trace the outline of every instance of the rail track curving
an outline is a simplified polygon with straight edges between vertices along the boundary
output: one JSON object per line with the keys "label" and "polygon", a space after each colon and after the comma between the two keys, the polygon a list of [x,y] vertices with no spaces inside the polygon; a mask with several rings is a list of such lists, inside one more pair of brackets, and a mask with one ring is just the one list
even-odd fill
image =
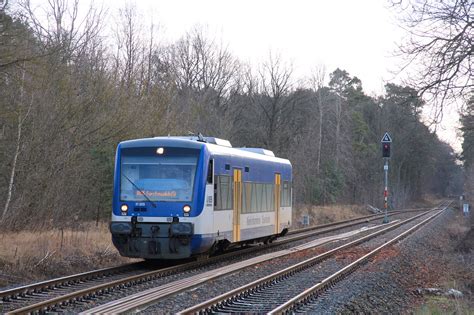
{"label": "rail track curving", "polygon": [[[294,248],[249,259],[245,261],[215,269],[207,272],[152,288],[125,297],[88,310],[86,313],[104,314],[113,313],[120,313],[143,310],[148,306],[158,301],[207,283],[211,281],[236,272],[245,268],[248,268],[264,262],[268,262],[280,257],[294,255],[299,251],[303,251],[321,245],[321,243],[313,243],[304,245]],[[414,220],[426,214],[426,211],[410,219],[405,220],[399,223],[395,223],[379,231],[363,237],[346,245],[340,246],[335,250],[331,250],[319,256],[321,260],[324,259],[343,249],[371,239],[376,236],[392,230],[401,225]]]}
{"label": "rail track curving", "polygon": [[[233,252],[228,253],[205,260],[185,263],[181,265],[143,272],[144,263],[137,263],[92,271],[33,284],[0,292],[0,297],[3,301],[3,312],[14,313],[24,313],[39,312],[52,309],[72,303],[84,303],[104,294],[136,285],[155,279],[187,271],[191,269],[198,269],[223,260],[252,253],[315,236],[340,230],[383,217],[376,214],[343,221],[312,227],[291,232],[285,237],[265,246],[256,246]],[[391,215],[408,212],[410,211],[394,211]],[[420,211],[419,208],[411,211]]]}
{"label": "rail track curving", "polygon": [[[304,313],[312,308],[306,305],[313,303],[320,293],[365,263],[371,258],[385,248],[414,232],[419,228],[438,216],[451,204],[447,202],[440,205],[435,213],[424,213],[358,239],[296,264],[235,289],[180,312],[182,314],[237,313],[246,313],[251,312],[275,314],[284,313]],[[326,271],[324,272],[319,269],[315,272],[315,266],[320,264],[323,260],[336,253],[358,245],[394,229],[398,232],[388,240],[384,241],[374,249],[360,255],[358,259],[345,266],[339,266],[333,262],[327,264],[321,269]],[[416,223],[400,231],[397,230],[411,221]],[[302,287],[311,287],[302,291]]]}

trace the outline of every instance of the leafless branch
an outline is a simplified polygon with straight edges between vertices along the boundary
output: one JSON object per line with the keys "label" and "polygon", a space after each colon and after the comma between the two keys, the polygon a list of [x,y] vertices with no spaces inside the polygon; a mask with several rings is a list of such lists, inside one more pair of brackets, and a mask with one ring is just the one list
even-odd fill
{"label": "leafless branch", "polygon": [[442,113],[444,105],[451,104],[455,99],[467,100],[467,91],[471,90],[474,86],[472,66],[474,50],[474,23],[472,13],[474,6],[473,2],[468,0],[444,0],[440,1],[422,0],[409,0],[404,7],[402,1],[392,3],[394,8],[398,9],[410,34],[409,38],[400,46],[400,53],[405,56],[406,62],[402,67],[401,71],[406,71],[409,65],[410,78],[405,82],[417,89],[419,96],[423,97],[433,105],[435,109],[434,121],[438,121]]}

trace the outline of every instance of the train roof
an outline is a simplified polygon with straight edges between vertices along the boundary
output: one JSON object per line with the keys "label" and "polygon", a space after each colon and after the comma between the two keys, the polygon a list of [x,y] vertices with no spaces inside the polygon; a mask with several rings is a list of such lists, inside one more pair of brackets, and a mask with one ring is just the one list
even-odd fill
{"label": "train roof", "polygon": [[229,155],[266,161],[292,165],[289,160],[277,157],[272,153],[274,152],[261,148],[233,148],[229,141],[212,137],[192,136],[186,137],[171,136],[167,137],[161,137],[147,138],[123,141],[118,144],[122,148],[130,148],[156,146],[180,147],[196,149],[201,149],[205,146],[213,155]]}

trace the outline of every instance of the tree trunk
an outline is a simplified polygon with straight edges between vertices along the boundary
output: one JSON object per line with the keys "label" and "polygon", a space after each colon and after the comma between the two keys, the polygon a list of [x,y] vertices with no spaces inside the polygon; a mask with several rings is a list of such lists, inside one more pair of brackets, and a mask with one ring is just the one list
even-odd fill
{"label": "tree trunk", "polygon": [[317,173],[319,176],[320,172],[321,150],[322,148],[322,131],[323,115],[323,111],[322,107],[323,105],[322,98],[321,87],[319,87],[318,92],[318,101],[319,119],[319,123],[318,142],[317,165]]}
{"label": "tree trunk", "polygon": [[[21,150],[22,128],[23,124],[27,118],[30,112],[33,101],[33,97],[30,103],[28,109],[23,118],[21,116],[21,112],[18,113],[18,126],[16,146],[12,164],[12,166],[9,183],[6,202],[2,213],[1,222],[5,219],[6,215],[8,212],[12,196],[13,189],[16,171],[16,167],[18,159],[19,154]],[[24,86],[26,70],[23,68],[22,79],[22,84],[20,88],[20,101],[24,102],[25,99]]]}
{"label": "tree trunk", "polygon": [[337,169],[339,166],[339,157],[340,143],[339,145],[340,139],[340,130],[342,114],[342,111],[341,96],[337,97],[336,108],[336,124],[335,145],[335,164]]}
{"label": "tree trunk", "polygon": [[11,172],[8,189],[7,196],[7,197],[2,215],[2,221],[4,220],[6,215],[8,211],[11,200],[13,187],[14,183],[15,174],[16,170],[16,166],[21,145],[21,141],[22,121],[20,114],[18,117],[18,129],[16,147],[14,157],[13,159]]}

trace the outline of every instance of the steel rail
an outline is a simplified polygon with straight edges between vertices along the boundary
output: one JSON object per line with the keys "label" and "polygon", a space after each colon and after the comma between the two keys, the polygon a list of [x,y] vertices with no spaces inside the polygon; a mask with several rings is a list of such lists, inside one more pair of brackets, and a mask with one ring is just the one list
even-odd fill
{"label": "steel rail", "polygon": [[[327,233],[374,220],[384,216],[380,214],[376,214],[367,216],[355,218],[293,231],[292,235],[286,236],[270,244],[263,246],[252,247],[237,251],[226,253],[209,259],[156,270],[138,275],[114,281],[107,284],[98,285],[45,301],[35,303],[29,306],[37,305],[39,310],[47,309],[55,305],[67,303],[71,301],[86,299],[120,287],[128,286],[146,281],[145,279],[157,279],[161,277],[178,273],[191,268],[199,268],[205,265],[234,256],[256,252],[321,234]],[[64,286],[95,279],[105,276],[116,274],[129,265],[115,267],[102,269],[75,275],[54,279],[3,291],[3,300],[15,299],[19,296],[25,297],[29,294],[34,298],[34,293],[43,292]],[[391,215],[401,214],[399,213],[422,211],[421,209],[392,211]],[[29,307],[27,306],[9,312],[13,313]]]}
{"label": "steel rail", "polygon": [[140,310],[145,306],[164,298],[190,289],[228,274],[277,258],[294,254],[297,251],[301,251],[323,245],[334,240],[334,236],[332,240],[327,240],[322,243],[318,240],[311,244],[300,245],[298,249],[294,248],[263,255],[244,261],[195,275],[185,279],[179,280],[157,287],[150,289],[113,301],[86,311],[81,314],[87,314],[91,313],[98,314],[104,314],[128,312],[134,310]]}
{"label": "steel rail", "polygon": [[[204,260],[187,263],[176,266],[164,268],[129,277],[104,284],[95,286],[81,290],[42,302],[37,302],[30,306],[37,306],[37,310],[41,310],[58,304],[67,303],[67,301],[75,300],[92,296],[97,292],[100,293],[109,288],[111,290],[119,286],[127,285],[129,283],[138,283],[142,282],[141,278],[146,279],[157,278],[177,273],[193,268],[198,268],[206,264],[211,264],[217,261],[233,257],[237,255],[252,253],[282,245],[292,242],[349,227],[374,220],[384,216],[375,214],[368,217],[359,217],[347,220],[312,227],[298,230],[291,234],[269,244],[262,246],[256,246],[223,254]],[[101,269],[69,276],[53,279],[2,291],[0,291],[0,298],[6,301],[22,297],[76,283],[98,278],[104,276],[116,274],[129,268],[143,264],[143,262],[140,262],[127,265]],[[391,215],[401,214],[402,210],[391,212]],[[29,308],[28,306],[17,309],[18,311]],[[88,290],[96,290],[89,293]],[[32,311],[36,311],[32,307]]]}
{"label": "steel rail", "polygon": [[113,275],[118,273],[125,272],[134,267],[139,267],[145,263],[143,262],[136,262],[128,264],[113,267],[100,269],[81,273],[43,281],[14,288],[0,291],[0,300],[7,301],[10,299],[14,299],[19,296],[21,297],[48,289],[53,289],[61,286],[70,285],[77,282],[89,280],[109,275]]}
{"label": "steel rail", "polygon": [[444,208],[407,230],[385,243],[346,266],[330,276],[326,278],[312,287],[304,291],[290,300],[282,304],[268,313],[269,314],[279,314],[294,310],[298,306],[307,302],[318,293],[343,278],[344,276],[353,271],[379,252],[405,237],[414,232],[441,214],[453,202],[449,202]]}
{"label": "steel rail", "polygon": [[[384,217],[384,213],[379,213],[377,214],[372,214],[364,216],[333,222],[322,224],[304,228],[296,229],[288,232],[286,235],[298,234],[317,229],[320,229],[337,225],[346,223],[350,223],[359,220],[364,221],[362,220],[367,220],[371,221],[377,218]],[[389,211],[388,214],[390,215],[394,215],[403,213],[416,212],[426,211],[433,208],[418,208],[414,209],[405,209]]]}
{"label": "steel rail", "polygon": [[385,228],[330,250],[291,266],[235,289],[204,302],[184,310],[178,313],[179,314],[209,313],[216,310],[214,308],[227,302],[234,301],[239,298],[288,276],[294,273],[307,268],[327,258],[344,249],[346,249],[367,241],[375,237],[397,228],[418,218],[432,211],[432,209],[408,219],[404,220]]}
{"label": "steel rail", "polygon": [[[23,297],[29,294],[37,293],[48,289],[52,289],[66,285],[70,285],[76,282],[88,280],[121,272],[131,268],[140,266],[144,262],[136,262],[128,264],[95,270],[85,272],[38,282],[0,291],[0,300],[8,301],[9,299],[13,299],[19,296]],[[320,230],[319,234],[325,233],[366,222],[368,222],[384,216],[381,214],[372,214],[370,215],[364,216],[323,224],[313,226],[289,231],[284,237],[287,238],[291,235],[304,233],[309,231]],[[415,209],[408,209],[396,210],[389,212],[390,215],[394,215],[402,213],[411,212],[423,211],[428,208],[419,208]],[[323,228],[337,226],[337,228],[331,229],[325,229]],[[289,239],[293,241],[298,239]],[[318,235],[317,233],[310,235]],[[354,223],[352,224],[346,224],[347,223]]]}
{"label": "steel rail", "polygon": [[[279,245],[303,239],[309,237],[315,236],[357,225],[364,223],[368,223],[374,220],[379,219],[384,217],[384,214],[378,214],[373,216],[367,217],[360,217],[343,221],[339,221],[338,224],[332,223],[325,224],[296,230],[289,232],[283,237],[277,240],[272,243],[273,244]],[[403,213],[400,211],[396,211],[388,214],[390,216],[396,215]]]}
{"label": "steel rail", "polygon": [[[139,267],[145,262],[137,262],[128,264],[95,270],[85,272],[43,281],[9,289],[0,291],[0,300],[7,301],[17,298],[57,288],[64,286],[68,286],[78,282],[93,280],[105,276],[113,275],[127,271],[132,268]],[[334,231],[383,217],[381,214],[374,214],[372,215],[364,216],[341,221],[318,225],[311,227],[294,230],[287,233],[285,237],[272,243],[276,245],[267,245],[268,248],[286,243],[313,236]],[[315,230],[319,232],[299,237],[290,237],[290,235],[296,235]],[[401,210],[393,211],[390,215],[395,215],[405,211],[421,211],[419,208],[412,210]],[[325,229],[328,227],[335,227],[330,229]]]}
{"label": "steel rail", "polygon": [[[309,231],[315,230],[316,229],[320,229],[346,223],[350,223],[359,220],[363,220],[372,219],[381,215],[380,213],[376,214],[372,214],[344,220],[322,224],[317,225],[298,229],[292,230],[291,230],[285,235],[290,235],[294,234],[303,233]],[[396,211],[389,212],[391,215],[396,214],[400,212],[400,210]]]}
{"label": "steel rail", "polygon": [[[97,314],[101,314],[120,313],[140,310],[146,306],[166,297],[185,291],[215,279],[262,262],[288,255],[294,254],[296,251],[285,251],[284,254],[273,253],[273,255],[268,255],[262,260],[262,256],[239,263],[207,272],[182,280],[175,281],[162,286],[150,289],[128,296],[124,298],[107,303],[89,310],[82,314],[92,313]],[[351,245],[341,246],[336,250],[332,250],[326,255],[322,254],[321,259],[329,256],[340,250],[349,246],[353,246],[357,242],[362,242],[378,235],[374,233],[370,235],[349,243]],[[394,228],[400,225],[400,223],[396,223],[382,230],[385,232]],[[401,222],[405,223],[409,220],[413,220],[427,213],[425,212]],[[299,250],[305,250],[307,247]]]}

